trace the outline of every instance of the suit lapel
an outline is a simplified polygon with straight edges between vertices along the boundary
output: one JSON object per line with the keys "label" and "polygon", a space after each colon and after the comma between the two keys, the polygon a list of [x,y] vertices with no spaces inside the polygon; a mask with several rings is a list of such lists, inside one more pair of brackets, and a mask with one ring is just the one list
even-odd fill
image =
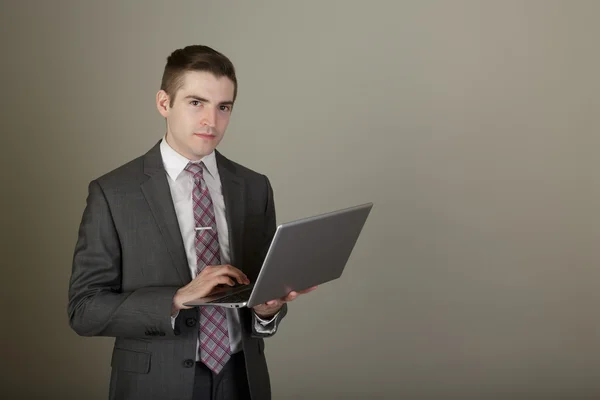
{"label": "suit lapel", "polygon": [[217,164],[221,181],[223,195],[225,203],[227,224],[228,225],[231,256],[231,264],[239,269],[243,269],[241,255],[245,210],[245,196],[244,183],[243,179],[236,175],[234,165],[216,150],[216,156]]}
{"label": "suit lapel", "polygon": [[144,157],[144,173],[150,177],[141,184],[141,189],[144,195],[161,233],[166,244],[174,265],[179,275],[181,280],[184,284],[191,281],[191,274],[189,269],[184,246],[178,222],[169,187],[160,152],[160,141]]}

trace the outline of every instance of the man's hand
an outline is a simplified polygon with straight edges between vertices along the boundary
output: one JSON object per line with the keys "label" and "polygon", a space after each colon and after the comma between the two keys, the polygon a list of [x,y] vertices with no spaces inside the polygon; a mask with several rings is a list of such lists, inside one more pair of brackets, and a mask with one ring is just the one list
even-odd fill
{"label": "man's hand", "polygon": [[235,286],[234,280],[241,284],[250,284],[249,280],[243,272],[236,268],[230,265],[219,265],[217,266],[207,266],[188,284],[177,291],[173,299],[172,316],[176,314],[179,310],[193,308],[182,304],[194,299],[207,296],[214,290],[217,285],[224,285]]}
{"label": "man's hand", "polygon": [[318,287],[316,286],[300,291],[292,291],[286,296],[279,299],[272,300],[265,303],[254,306],[253,308],[256,314],[263,319],[267,319],[271,318],[282,308],[285,303],[292,301],[300,295],[308,293],[316,289]]}

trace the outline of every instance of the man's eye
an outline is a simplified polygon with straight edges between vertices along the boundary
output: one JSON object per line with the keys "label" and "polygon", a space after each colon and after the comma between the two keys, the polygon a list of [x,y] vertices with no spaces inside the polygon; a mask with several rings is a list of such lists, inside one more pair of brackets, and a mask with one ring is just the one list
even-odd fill
{"label": "man's eye", "polygon": [[192,100],[190,104],[196,106],[200,104],[201,103],[197,100]]}
{"label": "man's eye", "polygon": [[221,110],[224,111],[228,111],[230,110],[230,106],[221,106]]}

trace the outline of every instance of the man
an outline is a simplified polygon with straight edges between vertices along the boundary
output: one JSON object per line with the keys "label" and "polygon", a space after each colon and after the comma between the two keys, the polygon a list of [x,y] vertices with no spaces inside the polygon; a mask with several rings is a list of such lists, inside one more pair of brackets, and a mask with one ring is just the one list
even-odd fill
{"label": "man", "polygon": [[69,291],[68,313],[72,330],[83,336],[115,336],[109,399],[270,399],[270,383],[264,352],[263,338],[272,336],[287,312],[287,303],[303,293],[293,292],[283,299],[276,299],[249,309],[226,309],[218,307],[185,307],[186,301],[204,296],[222,285],[247,284],[256,279],[276,228],[273,192],[267,177],[231,161],[215,150],[227,129],[237,92],[237,81],[233,65],[227,57],[206,46],[195,45],[176,50],[168,57],[156,103],[159,112],[166,120],[166,135],[144,155],[91,182],[75,248]]}

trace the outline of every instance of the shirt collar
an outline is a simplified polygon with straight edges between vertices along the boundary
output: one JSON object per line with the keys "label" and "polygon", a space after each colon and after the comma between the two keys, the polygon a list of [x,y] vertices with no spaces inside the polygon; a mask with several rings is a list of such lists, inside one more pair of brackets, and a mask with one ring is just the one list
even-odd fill
{"label": "shirt collar", "polygon": [[[173,149],[166,141],[166,136],[164,136],[160,144],[160,149],[163,162],[166,171],[173,180],[176,180],[180,174],[191,161]],[[203,162],[211,176],[216,177],[218,176],[218,172],[216,160],[215,152],[214,150],[199,161]]]}

